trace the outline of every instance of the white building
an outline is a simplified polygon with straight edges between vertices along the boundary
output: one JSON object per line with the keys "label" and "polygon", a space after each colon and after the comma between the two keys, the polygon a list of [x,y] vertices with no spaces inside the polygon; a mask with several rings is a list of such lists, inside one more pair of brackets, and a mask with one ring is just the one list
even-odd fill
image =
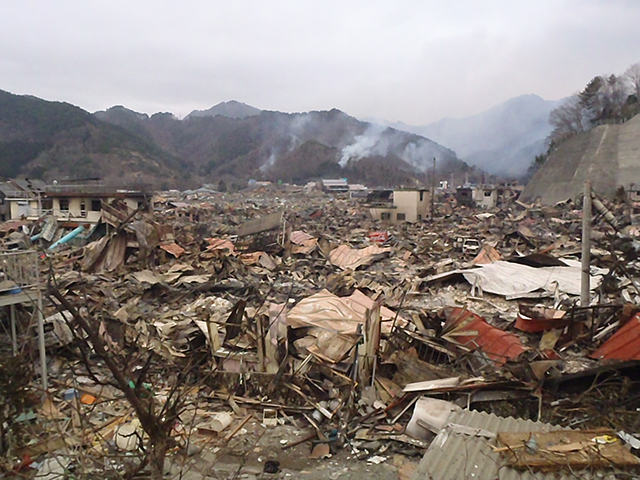
{"label": "white building", "polygon": [[373,219],[377,220],[386,221],[390,223],[413,222],[417,222],[428,219],[430,212],[430,192],[425,189],[402,189],[393,191],[393,205],[388,205],[384,204],[378,205],[374,205],[370,208],[370,212]]}
{"label": "white building", "polygon": [[482,185],[476,186],[473,190],[473,199],[476,205],[480,207],[491,208],[496,207],[498,203],[498,190],[494,186],[490,185]]}

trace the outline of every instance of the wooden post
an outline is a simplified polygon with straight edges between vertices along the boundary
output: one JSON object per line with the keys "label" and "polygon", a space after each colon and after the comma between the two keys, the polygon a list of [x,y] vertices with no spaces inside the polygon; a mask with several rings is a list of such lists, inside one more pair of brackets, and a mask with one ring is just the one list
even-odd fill
{"label": "wooden post", "polygon": [[[285,315],[286,304],[271,304],[268,313],[268,322],[269,328],[264,333],[264,372],[272,374],[278,374],[280,367],[278,360],[278,345],[281,338],[286,338],[286,320],[281,319],[281,315]],[[280,332],[285,324],[283,334]]]}
{"label": "wooden post", "polygon": [[42,379],[41,378],[43,390],[46,393],[48,386],[46,356],[46,352],[44,328],[43,301],[42,303],[42,292],[38,289],[37,300],[37,322],[38,338],[40,362],[41,373]]}
{"label": "wooden post", "polygon": [[371,309],[367,309],[365,314],[364,343],[363,347],[364,353],[361,359],[360,370],[360,381],[362,386],[370,384],[373,379],[375,360],[379,349],[381,330],[380,304],[377,301]]}
{"label": "wooden post", "polygon": [[255,315],[256,324],[257,342],[258,368],[258,372],[265,372],[265,333],[261,315]]}
{"label": "wooden post", "polygon": [[215,362],[215,356],[217,352],[221,347],[221,343],[219,337],[219,333],[218,329],[217,324],[213,322],[210,317],[207,322],[207,328],[209,335],[210,344],[212,356],[212,362]]}
{"label": "wooden post", "polygon": [[434,204],[435,186],[436,164],[436,159],[434,156],[433,161],[433,169],[431,181],[430,206],[430,219],[433,220],[434,216]]}
{"label": "wooden post", "polygon": [[590,248],[591,244],[590,240],[591,228],[592,206],[591,197],[591,182],[587,179],[584,184],[583,213],[582,236],[581,280],[581,293],[580,302],[582,307],[588,307],[590,300]]}
{"label": "wooden post", "polygon": [[15,310],[15,305],[10,305],[11,328],[13,355],[16,356],[18,352],[17,337],[16,321]]}

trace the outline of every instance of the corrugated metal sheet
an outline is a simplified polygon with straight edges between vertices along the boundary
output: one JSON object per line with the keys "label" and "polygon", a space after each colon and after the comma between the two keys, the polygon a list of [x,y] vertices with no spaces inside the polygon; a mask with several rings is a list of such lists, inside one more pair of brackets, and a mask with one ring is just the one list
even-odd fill
{"label": "corrugated metal sheet", "polygon": [[377,245],[371,245],[362,249],[352,249],[346,245],[341,245],[330,252],[329,257],[332,264],[343,269],[350,269],[354,270],[361,266],[368,265],[388,254],[391,250],[391,248],[382,248]]}
{"label": "corrugated metal sheet", "polygon": [[318,239],[312,236],[305,232],[301,231],[293,231],[290,235],[290,240],[293,245],[291,249],[292,253],[310,254],[317,247],[318,243]]}
{"label": "corrugated metal sheet", "polygon": [[234,244],[230,241],[226,239],[214,238],[209,238],[205,240],[210,244],[205,248],[209,251],[222,250],[228,250],[229,254],[234,255],[236,254]]}
{"label": "corrugated metal sheet", "polygon": [[463,345],[471,350],[479,349],[486,353],[488,357],[499,365],[503,365],[508,360],[516,360],[521,354],[527,350],[522,344],[518,336],[504,331],[489,324],[479,316],[463,308],[445,308],[446,318],[442,339]]}
{"label": "corrugated metal sheet", "polygon": [[0,225],[0,232],[9,232],[13,230],[17,230],[21,228],[21,227],[25,225],[28,225],[32,222],[28,221],[16,220],[11,220],[13,221],[8,221],[1,224]]}
{"label": "corrugated metal sheet", "polygon": [[[531,296],[553,297],[557,291],[578,296],[580,292],[581,267],[579,262],[572,260],[566,260],[567,267],[546,267],[536,268],[505,261],[498,261],[468,269],[458,269],[429,277],[424,281],[428,284],[462,274],[466,281],[473,286],[472,292],[478,289],[483,292],[504,296],[508,299],[525,298]],[[604,269],[591,269],[596,274],[591,276],[591,290],[597,288],[603,277],[608,271]]]}
{"label": "corrugated metal sheet", "polygon": [[591,358],[598,359],[635,360],[640,360],[640,314],[636,314],[607,341],[591,354]]}
{"label": "corrugated metal sheet", "polygon": [[307,233],[303,231],[295,231],[291,232],[290,237],[291,242],[297,244],[302,245],[306,242],[311,240],[315,240],[316,238]]}
{"label": "corrugated metal sheet", "polygon": [[160,248],[163,250],[171,254],[175,257],[177,258],[186,251],[185,250],[185,249],[173,242],[173,243],[160,244]]}
{"label": "corrugated metal sheet", "polygon": [[[325,330],[349,334],[355,334],[359,323],[364,325],[366,312],[374,307],[374,301],[358,290],[348,297],[339,297],[325,289],[302,300],[287,313],[287,324],[293,328],[310,327],[317,327]],[[382,332],[389,333],[396,314],[386,307],[380,306],[381,324]]]}
{"label": "corrugated metal sheet", "polygon": [[[446,426],[433,441],[410,480],[460,480],[464,479],[483,480],[541,480],[588,479],[593,477],[587,472],[576,472],[575,477],[569,473],[536,473],[517,470],[507,466],[500,454],[493,451],[496,440],[453,432],[451,427]],[[464,410],[460,412],[452,412],[445,425],[456,424],[494,433],[504,432],[551,431],[563,429],[561,427],[544,423],[510,417],[501,417],[483,412]]]}

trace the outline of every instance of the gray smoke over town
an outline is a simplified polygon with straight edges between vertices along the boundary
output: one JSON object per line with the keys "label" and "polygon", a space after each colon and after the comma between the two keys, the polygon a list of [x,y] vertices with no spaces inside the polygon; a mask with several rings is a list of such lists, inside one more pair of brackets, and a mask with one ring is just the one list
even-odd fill
{"label": "gray smoke over town", "polygon": [[354,139],[354,143],[347,146],[342,149],[342,155],[339,162],[340,166],[344,168],[351,159],[356,160],[373,155],[379,155],[384,156],[388,153],[390,144],[388,138],[381,136],[389,128],[375,124],[371,124],[362,135],[357,135]]}
{"label": "gray smoke over town", "polygon": [[304,131],[306,127],[311,121],[311,117],[308,115],[296,115],[289,127],[289,136],[290,140],[289,151],[291,151],[300,146],[304,141]]}
{"label": "gray smoke over town", "polygon": [[434,157],[439,165],[442,158],[441,152],[433,142],[429,142],[425,140],[408,143],[400,157],[405,161],[420,171],[424,172],[431,168]]}
{"label": "gray smoke over town", "polygon": [[354,142],[342,149],[339,164],[344,168],[350,160],[356,161],[362,158],[375,155],[384,156],[393,153],[419,171],[423,172],[431,168],[433,157],[438,161],[442,159],[442,147],[426,139],[420,139],[412,141],[408,141],[406,133],[377,124],[371,124],[364,133],[355,137]]}

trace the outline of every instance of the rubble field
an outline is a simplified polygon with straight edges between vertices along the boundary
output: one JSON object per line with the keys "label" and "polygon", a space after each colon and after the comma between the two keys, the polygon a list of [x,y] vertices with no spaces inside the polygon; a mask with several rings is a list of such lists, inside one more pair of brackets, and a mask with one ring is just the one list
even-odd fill
{"label": "rubble field", "polygon": [[[372,220],[366,200],[273,186],[235,194],[206,191],[157,193],[152,214],[133,211],[115,201],[102,221],[86,234],[49,248],[68,231],[46,217],[19,228],[0,224],[2,250],[0,374],[0,471],[5,478],[36,478],[333,479],[638,478],[640,440],[640,231],[632,203],[593,200],[588,271],[582,266],[583,205],[564,202],[548,208],[514,201],[493,210],[455,206],[437,199],[433,219],[415,223],[388,224]],[[19,252],[33,254],[38,281],[27,284],[17,278],[33,267],[17,260]]]}

